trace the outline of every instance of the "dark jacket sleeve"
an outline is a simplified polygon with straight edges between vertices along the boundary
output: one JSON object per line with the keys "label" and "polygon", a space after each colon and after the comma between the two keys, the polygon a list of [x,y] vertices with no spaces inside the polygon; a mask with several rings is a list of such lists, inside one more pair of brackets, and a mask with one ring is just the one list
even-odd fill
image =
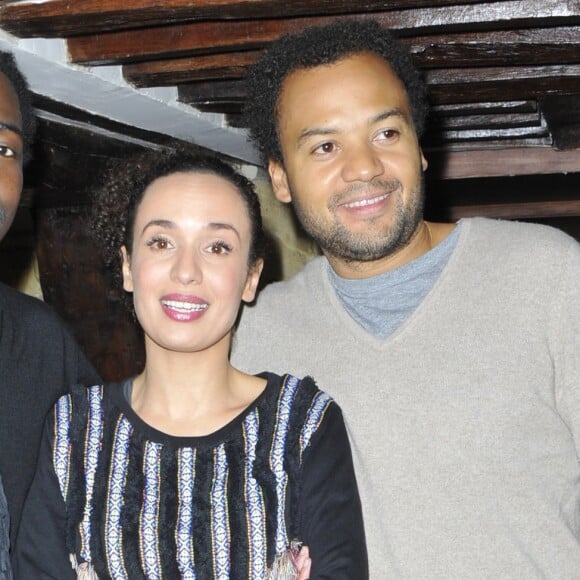
{"label": "dark jacket sleeve", "polygon": [[67,328],[50,307],[41,301],[16,291],[0,283],[0,394],[2,405],[0,412],[0,471],[10,514],[10,538],[13,547],[17,535],[24,501],[34,476],[45,418],[55,401],[74,384],[93,385],[101,382],[97,373],[93,368]]}
{"label": "dark jacket sleeve", "polygon": [[302,485],[300,511],[300,526],[301,538],[309,547],[312,560],[311,580],[364,580],[368,578],[368,566],[361,506],[354,471],[350,446],[340,408],[334,402],[329,408],[322,423],[305,452],[302,469]]}
{"label": "dark jacket sleeve", "polygon": [[44,431],[36,473],[24,506],[21,523],[13,555],[13,568],[15,580],[59,580],[76,579],[76,574],[72,568],[65,540],[65,524],[66,516],[65,507],[52,461],[51,420],[53,416],[50,412]]}

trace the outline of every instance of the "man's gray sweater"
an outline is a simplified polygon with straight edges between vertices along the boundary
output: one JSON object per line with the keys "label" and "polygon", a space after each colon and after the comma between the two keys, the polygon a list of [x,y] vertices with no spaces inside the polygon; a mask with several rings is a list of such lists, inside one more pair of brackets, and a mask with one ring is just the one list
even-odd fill
{"label": "man's gray sweater", "polygon": [[580,322],[580,245],[559,231],[535,225],[480,219],[464,220],[457,244],[441,275],[414,313],[385,340],[373,337],[349,316],[330,285],[324,257],[315,259],[289,281],[271,285],[262,292],[255,307],[246,308],[234,342],[232,358],[234,365],[251,373],[265,370],[311,376],[342,405],[348,427],[363,505],[372,579],[580,579]]}

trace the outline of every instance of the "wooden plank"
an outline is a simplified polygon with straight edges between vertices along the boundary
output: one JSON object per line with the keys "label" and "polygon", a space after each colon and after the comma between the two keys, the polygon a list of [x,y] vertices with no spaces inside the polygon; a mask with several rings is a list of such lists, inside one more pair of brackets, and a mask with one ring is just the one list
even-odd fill
{"label": "wooden plank", "polygon": [[425,79],[430,86],[491,81],[495,83],[503,81],[526,80],[539,80],[547,78],[580,78],[580,64],[566,65],[533,66],[517,67],[508,66],[498,67],[454,68],[441,69],[425,72]]}
{"label": "wooden plank", "polygon": [[[147,42],[143,42],[144,30],[133,30],[75,37],[69,39],[69,51],[73,62],[89,64],[108,64],[132,62],[156,58],[170,58],[239,50],[250,50],[262,47],[287,32],[299,32],[307,26],[328,23],[330,17],[307,17],[303,18],[278,18],[269,20],[205,22],[158,27],[148,35]],[[490,2],[481,4],[459,5],[409,10],[396,10],[372,14],[362,13],[352,17],[359,19],[373,19],[401,35],[413,35],[444,30],[448,32],[464,30],[474,26],[483,30],[549,25],[572,25],[580,22],[580,3],[576,0],[514,0]]]}
{"label": "wooden plank", "polygon": [[[182,23],[201,20],[256,19],[378,12],[413,10],[425,9],[432,10],[458,4],[457,0],[392,0],[388,3],[382,0],[292,0],[281,5],[279,0],[204,0],[193,3],[189,0],[135,0],[121,4],[116,0],[54,0],[42,3],[33,0],[6,2],[0,7],[0,20],[4,29],[17,35],[49,37],[94,34],[104,29],[109,31]],[[529,0],[525,2],[502,2],[506,16],[528,18],[536,12],[540,13],[546,3],[541,0]],[[488,5],[492,3],[479,0],[462,0],[460,4],[467,7],[478,4]],[[573,11],[573,2],[559,2],[567,16],[569,6]],[[521,4],[528,4],[533,11],[520,12]]]}
{"label": "wooden plank", "polygon": [[503,219],[534,219],[564,217],[580,217],[580,200],[555,200],[554,201],[496,204],[452,206],[445,209],[450,221],[456,221],[463,218],[474,217],[485,217]]}
{"label": "wooden plank", "polygon": [[526,127],[489,128],[450,130],[443,130],[439,132],[439,138],[445,141],[460,141],[475,140],[477,141],[524,138],[538,138],[550,136],[547,128],[539,126],[535,127],[524,126]]}
{"label": "wooden plank", "polygon": [[563,66],[529,67],[505,67],[435,70],[426,72],[425,76],[431,98],[435,104],[444,104],[472,102],[475,94],[483,101],[529,99],[541,97],[547,94],[562,95],[574,94],[580,92],[580,65],[565,65]]}
{"label": "wooden plank", "polygon": [[[479,66],[532,65],[580,63],[580,27],[555,27],[548,29],[519,30],[436,35],[402,38],[402,42],[408,44],[416,64],[422,69],[465,66],[472,67]],[[138,87],[157,86],[166,86],[187,82],[212,79],[241,78],[245,75],[246,67],[254,63],[261,51],[247,51],[238,53],[230,52],[203,56],[155,60],[149,62],[125,65],[123,72],[126,79]]]}
{"label": "wooden plank", "polygon": [[246,94],[245,85],[243,81],[235,80],[223,80],[210,82],[199,82],[183,84],[178,87],[178,93],[180,101],[194,106],[203,103],[210,103],[218,101],[225,102],[244,102]]}
{"label": "wooden plank", "polygon": [[483,129],[500,129],[532,127],[537,127],[541,126],[541,118],[539,112],[529,113],[499,113],[493,112],[488,114],[469,115],[471,114],[447,116],[437,115],[438,125],[444,129],[466,130]]}
{"label": "wooden plank", "polygon": [[455,104],[441,105],[436,105],[431,108],[432,114],[450,117],[455,116],[460,116],[468,114],[476,115],[517,114],[534,113],[538,111],[537,101],[533,100],[519,101],[499,101]]}
{"label": "wooden plank", "polygon": [[260,51],[247,51],[236,53],[227,53],[187,58],[158,60],[142,63],[123,65],[123,74],[125,79],[137,87],[168,86],[184,83],[213,79],[217,80],[241,78],[245,76],[247,67],[255,62],[260,54]]}
{"label": "wooden plank", "polygon": [[[510,67],[445,69],[428,71],[425,75],[431,96],[436,104],[443,104],[467,102],[472,104],[474,94],[484,101],[536,98],[545,94],[567,94],[580,92],[580,65],[574,65],[537,67]],[[199,102],[210,102],[214,99],[244,100],[245,94],[245,83],[241,80],[210,81],[182,84],[179,89],[180,99],[191,104]]]}
{"label": "wooden plank", "polygon": [[478,66],[533,65],[580,63],[580,29],[576,26],[555,27],[488,31],[489,32],[471,31],[466,33],[430,35],[402,38],[403,43],[407,43],[417,65],[422,68],[440,68],[446,66],[462,66],[473,67]]}
{"label": "wooden plank", "polygon": [[441,179],[458,179],[482,177],[495,177],[525,175],[551,174],[580,172],[580,149],[565,151],[557,151],[548,147],[524,147],[517,148],[479,149],[448,151],[429,151],[427,156],[430,166],[429,171],[433,172]]}

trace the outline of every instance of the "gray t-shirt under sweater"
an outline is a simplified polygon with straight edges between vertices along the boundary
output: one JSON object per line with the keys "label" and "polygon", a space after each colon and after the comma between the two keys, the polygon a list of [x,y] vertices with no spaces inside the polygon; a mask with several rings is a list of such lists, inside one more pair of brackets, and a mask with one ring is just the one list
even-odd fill
{"label": "gray t-shirt under sweater", "polygon": [[370,278],[356,279],[348,279],[338,276],[327,262],[326,270],[333,288],[349,314],[366,330],[378,338],[385,339],[401,325],[412,313],[431,289],[444,268],[457,242],[461,225],[461,221],[450,234],[432,250],[400,267]]}
{"label": "gray t-shirt under sweater", "polygon": [[363,507],[372,580],[580,579],[580,464],[580,245],[560,231],[541,226],[477,218],[463,220],[457,244],[437,281],[406,321],[385,340],[366,332],[345,310],[328,279],[325,258],[316,258],[289,281],[268,286],[260,295],[256,306],[245,310],[233,345],[233,364],[249,372],[268,370],[311,376],[342,405],[350,437]]}

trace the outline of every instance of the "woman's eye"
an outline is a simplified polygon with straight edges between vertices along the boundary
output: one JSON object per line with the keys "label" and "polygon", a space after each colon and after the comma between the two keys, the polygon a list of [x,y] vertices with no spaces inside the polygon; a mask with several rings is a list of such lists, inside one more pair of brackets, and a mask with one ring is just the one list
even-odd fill
{"label": "woman's eye", "polygon": [[232,250],[231,246],[225,242],[220,241],[212,243],[209,247],[209,253],[216,255],[221,255],[230,253]]}
{"label": "woman's eye", "polygon": [[148,246],[153,248],[156,249],[163,250],[169,248],[170,245],[168,240],[164,238],[160,237],[156,237],[147,242]]}

